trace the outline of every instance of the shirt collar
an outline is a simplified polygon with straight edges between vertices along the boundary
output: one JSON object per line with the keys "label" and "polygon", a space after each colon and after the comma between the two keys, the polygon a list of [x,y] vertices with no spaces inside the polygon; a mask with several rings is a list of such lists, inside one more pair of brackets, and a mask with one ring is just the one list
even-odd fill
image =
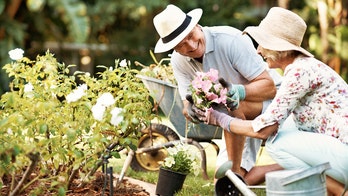
{"label": "shirt collar", "polygon": [[207,27],[202,27],[202,28],[205,38],[206,49],[205,54],[209,53],[213,51],[214,51],[214,44],[215,46],[214,40],[214,36],[211,32]]}

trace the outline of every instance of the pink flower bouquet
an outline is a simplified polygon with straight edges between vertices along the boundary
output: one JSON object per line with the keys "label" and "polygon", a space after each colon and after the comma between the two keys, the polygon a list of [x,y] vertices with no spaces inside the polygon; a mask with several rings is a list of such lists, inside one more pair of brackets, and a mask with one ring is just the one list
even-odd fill
{"label": "pink flower bouquet", "polygon": [[218,71],[214,69],[210,69],[210,71],[205,73],[203,72],[196,72],[196,76],[192,82],[191,83],[190,89],[192,93],[192,96],[194,103],[198,108],[203,109],[208,109],[212,107],[212,104],[226,104],[227,95],[227,88],[225,88],[219,83],[218,78]]}

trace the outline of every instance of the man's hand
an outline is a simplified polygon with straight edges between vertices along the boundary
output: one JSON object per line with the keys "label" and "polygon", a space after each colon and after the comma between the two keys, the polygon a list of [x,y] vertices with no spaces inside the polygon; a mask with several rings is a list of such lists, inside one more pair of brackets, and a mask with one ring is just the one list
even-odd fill
{"label": "man's hand", "polygon": [[186,95],[186,99],[188,102],[188,103],[184,105],[184,112],[183,112],[185,117],[190,121],[197,124],[198,123],[200,123],[200,121],[196,116],[195,112],[193,110],[194,104],[193,99],[191,95]]}
{"label": "man's hand", "polygon": [[223,129],[228,131],[231,132],[230,127],[230,121],[234,119],[234,118],[225,113],[225,110],[220,111],[212,108],[210,108],[206,110],[202,110],[194,106],[192,108],[194,112],[196,117],[201,121],[205,122],[206,124],[218,126],[223,128]]}
{"label": "man's hand", "polygon": [[227,88],[227,97],[226,104],[228,108],[232,111],[238,109],[240,100],[241,101],[244,100],[246,95],[245,88],[243,85],[237,84],[233,84],[226,81],[222,78],[219,78],[219,81],[221,85],[225,88]]}

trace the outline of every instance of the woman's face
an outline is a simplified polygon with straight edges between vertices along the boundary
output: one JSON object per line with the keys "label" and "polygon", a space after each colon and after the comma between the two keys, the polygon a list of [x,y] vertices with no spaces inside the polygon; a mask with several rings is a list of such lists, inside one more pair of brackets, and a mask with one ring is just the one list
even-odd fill
{"label": "woman's face", "polygon": [[267,63],[270,69],[271,68],[281,68],[279,63],[275,61],[272,58],[271,59],[269,54],[266,49],[265,51],[264,48],[263,48],[259,45],[257,48],[257,53],[263,57],[263,58]]}
{"label": "woman's face", "polygon": [[184,56],[187,56],[193,58],[199,58],[203,56],[205,52],[205,43],[204,34],[200,26],[196,25],[193,29],[178,45],[174,47],[174,50]]}

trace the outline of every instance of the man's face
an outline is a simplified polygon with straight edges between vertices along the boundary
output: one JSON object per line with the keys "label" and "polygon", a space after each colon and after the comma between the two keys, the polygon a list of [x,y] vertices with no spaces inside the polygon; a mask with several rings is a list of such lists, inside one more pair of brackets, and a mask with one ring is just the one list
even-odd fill
{"label": "man's face", "polygon": [[203,56],[205,52],[205,43],[204,34],[200,26],[196,25],[193,29],[178,45],[174,47],[174,50],[182,55],[187,56],[193,58],[199,58]]}

